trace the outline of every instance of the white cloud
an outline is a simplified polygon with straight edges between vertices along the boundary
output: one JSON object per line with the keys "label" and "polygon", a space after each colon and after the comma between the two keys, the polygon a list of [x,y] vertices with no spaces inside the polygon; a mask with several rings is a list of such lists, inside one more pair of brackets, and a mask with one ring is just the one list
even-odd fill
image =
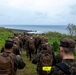
{"label": "white cloud", "polygon": [[[29,19],[31,23],[34,23],[34,19],[37,23],[40,22],[41,24],[41,20],[43,24],[43,21],[47,21],[44,23],[50,23],[48,24],[54,23],[55,20],[57,24],[58,23],[65,23],[65,21],[70,21],[67,19],[69,19],[69,15],[71,18],[72,16],[70,16],[71,9],[70,6],[75,5],[76,4],[76,0],[0,0],[0,9],[4,12],[1,14],[6,15],[7,15],[7,17],[11,16],[12,18],[13,19],[18,20],[22,20],[18,18],[22,18],[26,20],[27,20],[27,19],[28,17],[28,21]],[[70,20],[71,21],[73,22],[73,20]],[[5,10],[8,9],[7,11]],[[50,21],[51,19],[51,23]],[[29,22],[27,21],[25,21],[27,22]]]}

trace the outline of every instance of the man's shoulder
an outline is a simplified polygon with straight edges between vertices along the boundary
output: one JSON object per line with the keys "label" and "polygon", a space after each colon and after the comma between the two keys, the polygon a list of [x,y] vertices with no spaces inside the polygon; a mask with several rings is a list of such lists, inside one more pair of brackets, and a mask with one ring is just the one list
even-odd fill
{"label": "man's shoulder", "polygon": [[62,61],[62,62],[68,65],[69,65],[73,66],[73,64],[76,64],[76,59],[65,59],[63,60]]}
{"label": "man's shoulder", "polygon": [[0,55],[4,55],[11,56],[15,56],[15,54],[11,52],[4,52],[0,53]]}
{"label": "man's shoulder", "polygon": [[[62,63],[63,63],[69,67],[69,69],[75,70],[76,68],[75,64],[76,66],[76,60],[74,59],[69,59],[67,60],[63,60]],[[54,75],[61,74],[59,75],[64,74],[66,75],[60,68],[56,66],[57,64],[56,65],[52,67],[51,71],[51,75]],[[58,64],[60,64],[59,62]]]}

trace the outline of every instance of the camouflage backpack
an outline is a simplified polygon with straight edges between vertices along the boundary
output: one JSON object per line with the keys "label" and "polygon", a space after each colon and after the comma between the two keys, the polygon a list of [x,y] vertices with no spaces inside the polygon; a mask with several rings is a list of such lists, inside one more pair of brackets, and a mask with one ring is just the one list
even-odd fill
{"label": "camouflage backpack", "polygon": [[34,40],[33,39],[29,39],[28,44],[29,49],[33,49],[31,50],[35,49]]}
{"label": "camouflage backpack", "polygon": [[38,65],[38,69],[37,67],[39,75],[48,75],[48,74],[52,67],[53,63],[53,58],[52,54],[48,53],[47,51],[43,51],[41,54],[40,59]]}
{"label": "camouflage backpack", "polygon": [[0,75],[15,75],[14,72],[14,65],[13,58],[11,57],[13,53],[11,54],[12,53],[9,54],[4,52],[0,54]]}

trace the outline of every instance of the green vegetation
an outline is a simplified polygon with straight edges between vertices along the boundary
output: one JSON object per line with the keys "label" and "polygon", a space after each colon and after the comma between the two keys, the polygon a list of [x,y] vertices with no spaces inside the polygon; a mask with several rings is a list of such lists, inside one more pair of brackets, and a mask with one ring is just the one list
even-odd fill
{"label": "green vegetation", "polygon": [[0,50],[1,48],[4,44],[6,39],[10,36],[13,36],[13,32],[11,30],[3,28],[0,28]]}
{"label": "green vegetation", "polygon": [[26,63],[26,67],[24,69],[20,70],[19,69],[17,73],[19,74],[17,75],[36,75],[37,74],[36,69],[36,65],[32,64],[32,63],[29,59],[28,57],[27,59],[26,52],[24,50],[22,53],[22,58],[25,62]]}
{"label": "green vegetation", "polygon": [[[57,54],[59,51],[59,49],[60,39],[65,38],[70,38],[76,41],[76,37],[74,36],[69,35],[65,34],[63,34],[56,32],[49,32],[45,34],[45,37],[49,40],[49,44],[53,46],[54,48],[55,53]],[[76,53],[75,51],[75,55],[76,57]]]}

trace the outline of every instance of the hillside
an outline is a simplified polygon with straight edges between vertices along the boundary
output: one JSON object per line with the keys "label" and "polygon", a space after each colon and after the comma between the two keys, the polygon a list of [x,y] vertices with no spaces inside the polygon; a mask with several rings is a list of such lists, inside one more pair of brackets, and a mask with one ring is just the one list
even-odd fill
{"label": "hillside", "polygon": [[[18,75],[36,75],[37,74],[36,71],[36,65],[32,64],[32,62],[28,60],[30,59],[26,57],[26,53],[23,49],[22,56],[21,54],[22,58],[26,64],[26,67],[24,69],[20,70],[18,70]],[[75,37],[72,37],[68,35],[62,34],[55,32],[50,32],[46,34],[45,37],[48,38],[49,42],[49,44],[53,45],[56,50],[55,51],[56,55],[57,54],[59,50],[60,49],[56,47],[60,47],[56,44],[59,44],[59,40],[64,37],[66,37],[71,38],[75,40]],[[0,50],[1,48],[4,44],[6,39],[10,36],[13,36],[14,32],[13,34],[13,31],[3,28],[0,28]],[[75,55],[76,57],[76,52]],[[41,35],[40,34],[40,36],[41,36]],[[55,46],[56,45],[58,46]]]}

